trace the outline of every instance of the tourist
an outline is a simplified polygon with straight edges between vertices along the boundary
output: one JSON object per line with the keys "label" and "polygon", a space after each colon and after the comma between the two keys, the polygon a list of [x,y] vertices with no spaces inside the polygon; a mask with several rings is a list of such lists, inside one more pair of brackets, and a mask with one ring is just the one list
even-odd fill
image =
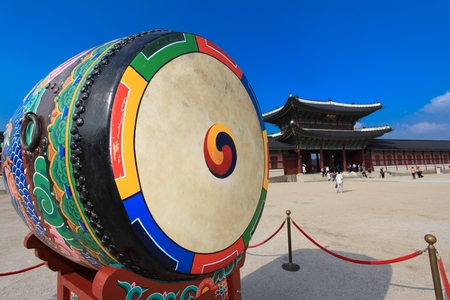
{"label": "tourist", "polygon": [[302,172],[304,176],[306,173],[306,167],[304,164],[302,167]]}
{"label": "tourist", "polygon": [[361,177],[366,178],[367,178],[367,174],[365,169],[363,168],[362,172],[361,173]]}
{"label": "tourist", "polygon": [[326,176],[325,175],[325,172],[323,167],[322,166],[321,171],[322,177]]}
{"label": "tourist", "polygon": [[331,180],[331,176],[330,172],[327,172],[327,181],[330,181]]}
{"label": "tourist", "polygon": [[411,167],[412,180],[413,179],[415,179],[416,172],[414,168],[415,167]]}
{"label": "tourist", "polygon": [[418,178],[423,178],[424,176],[423,177],[422,172],[420,166],[417,166],[416,171],[416,172],[418,176]]}
{"label": "tourist", "polygon": [[341,193],[345,192],[343,190],[343,177],[341,173],[342,172],[338,172],[338,174],[336,176],[336,185],[337,191],[336,191],[337,193],[341,192]]}
{"label": "tourist", "polygon": [[368,177],[371,178],[371,169],[369,166],[367,169]]}
{"label": "tourist", "polygon": [[362,178],[363,177],[367,178],[367,175],[363,164],[361,164],[360,166],[359,164],[359,170]]}
{"label": "tourist", "polygon": [[384,179],[384,175],[385,176],[383,168],[380,168],[380,178]]}

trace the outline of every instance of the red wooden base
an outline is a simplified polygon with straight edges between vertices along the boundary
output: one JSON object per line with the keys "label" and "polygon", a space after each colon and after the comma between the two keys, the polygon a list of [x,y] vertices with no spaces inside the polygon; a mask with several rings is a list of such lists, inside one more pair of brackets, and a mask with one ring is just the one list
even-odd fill
{"label": "red wooden base", "polygon": [[217,271],[211,276],[203,276],[196,279],[183,282],[164,282],[152,280],[138,275],[125,269],[110,267],[104,267],[98,271],[81,266],[62,256],[46,245],[31,233],[24,238],[24,244],[27,249],[35,249],[35,255],[46,263],[48,268],[58,273],[57,282],[57,300],[81,299],[88,299],[149,299],[196,299],[205,300],[212,299],[216,300],[221,299],[241,300],[240,268],[244,265],[245,253],[227,267]]}

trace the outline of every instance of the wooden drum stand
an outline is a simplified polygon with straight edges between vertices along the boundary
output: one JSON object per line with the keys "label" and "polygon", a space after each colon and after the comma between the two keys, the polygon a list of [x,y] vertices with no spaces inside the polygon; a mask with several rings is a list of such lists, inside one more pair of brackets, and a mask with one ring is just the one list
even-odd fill
{"label": "wooden drum stand", "polygon": [[217,271],[211,276],[202,276],[196,279],[183,281],[158,281],[143,277],[124,269],[113,267],[104,267],[98,271],[81,266],[57,253],[41,241],[30,232],[24,239],[24,244],[27,249],[35,249],[35,255],[43,261],[49,269],[58,273],[57,282],[57,300],[81,299],[125,299],[144,300],[149,299],[168,300],[196,299],[205,300],[212,299],[216,300],[221,299],[241,300],[241,293],[240,270],[244,263],[245,257],[245,252],[226,267]]}

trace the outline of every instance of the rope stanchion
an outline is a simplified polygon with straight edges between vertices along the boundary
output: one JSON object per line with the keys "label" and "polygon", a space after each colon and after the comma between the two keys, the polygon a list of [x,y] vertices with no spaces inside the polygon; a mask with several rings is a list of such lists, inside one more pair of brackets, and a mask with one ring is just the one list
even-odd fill
{"label": "rope stanchion", "polygon": [[265,240],[257,244],[248,246],[248,248],[254,248],[260,246],[264,244],[273,238],[284,226],[286,222],[286,220],[284,220],[278,229],[269,237]]}
{"label": "rope stanchion", "polygon": [[424,252],[421,251],[417,251],[407,255],[392,259],[387,260],[369,261],[353,259],[337,254],[331,251],[330,251],[319,244],[315,241],[308,235],[293,221],[292,222],[294,225],[305,237],[322,250],[333,256],[349,262],[360,264],[373,265],[381,265],[394,263],[403,261],[416,257]]}
{"label": "rope stanchion", "polygon": [[437,251],[434,245],[437,241],[436,237],[434,235],[428,234],[424,236],[424,240],[429,244],[427,248],[429,255],[430,265],[432,277],[434,288],[436,299],[437,300],[444,300],[443,295],[440,277],[437,261],[437,254],[436,256]]}
{"label": "rope stanchion", "polygon": [[449,299],[450,293],[450,284],[447,277],[445,270],[444,265],[439,255],[437,255],[438,264],[441,276],[442,282],[443,282],[444,290],[446,294],[447,299]]}
{"label": "rope stanchion", "polygon": [[287,224],[288,244],[288,253],[289,259],[288,263],[283,264],[282,267],[285,270],[293,272],[298,271],[300,268],[300,266],[292,262],[292,251],[291,232],[291,228],[290,223],[291,225],[291,219],[290,217],[291,211],[289,210],[286,211],[287,219]]}
{"label": "rope stanchion", "polygon": [[13,271],[12,272],[0,273],[0,277],[5,276],[14,275],[16,274],[25,272],[39,267],[44,265],[46,263],[41,263],[30,267],[19,270]]}

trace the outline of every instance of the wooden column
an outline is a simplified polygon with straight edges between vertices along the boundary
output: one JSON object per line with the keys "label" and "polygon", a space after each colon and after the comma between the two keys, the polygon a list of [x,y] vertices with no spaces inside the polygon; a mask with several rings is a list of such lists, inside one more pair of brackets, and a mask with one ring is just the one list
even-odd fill
{"label": "wooden column", "polygon": [[299,168],[301,173],[302,171],[303,164],[302,161],[302,156],[301,149],[299,149]]}
{"label": "wooden column", "polygon": [[366,169],[365,162],[365,158],[364,149],[361,149],[361,164],[362,166],[363,164]]}
{"label": "wooden column", "polygon": [[324,161],[323,150],[321,146],[320,151],[320,168],[324,168]]}
{"label": "wooden column", "polygon": [[434,151],[431,151],[431,156],[434,167],[435,171],[436,170],[436,166],[435,153]]}
{"label": "wooden column", "polygon": [[425,170],[427,170],[427,165],[425,159],[424,151],[422,151],[422,159],[423,163],[425,166]]}
{"label": "wooden column", "polygon": [[343,169],[344,171],[347,166],[346,154],[345,147],[342,149],[343,163]]}
{"label": "wooden column", "polygon": [[405,167],[406,165],[406,169],[407,171],[409,166],[407,161],[406,152],[404,151],[402,151],[403,155],[403,159],[402,162],[403,160]]}
{"label": "wooden column", "polygon": [[327,164],[330,169],[331,172],[331,168],[333,167],[333,162],[332,158],[333,154],[329,154],[332,152],[330,150],[327,157]]}
{"label": "wooden column", "polygon": [[306,158],[307,172],[311,172],[312,170],[312,166],[311,155],[308,151],[308,154]]}

